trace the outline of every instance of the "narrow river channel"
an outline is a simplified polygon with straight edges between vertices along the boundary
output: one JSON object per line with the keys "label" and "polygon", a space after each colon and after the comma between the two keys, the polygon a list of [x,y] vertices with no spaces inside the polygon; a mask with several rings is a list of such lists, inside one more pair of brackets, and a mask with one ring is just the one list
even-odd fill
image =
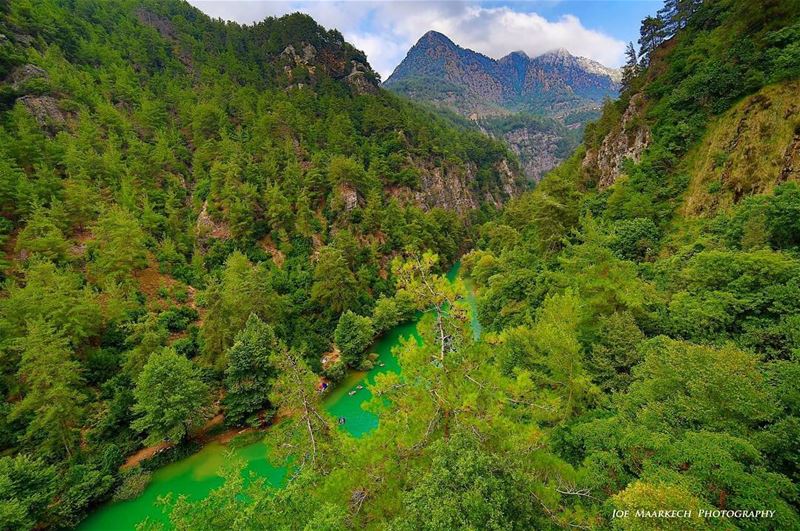
{"label": "narrow river channel", "polygon": [[[169,529],[169,519],[157,499],[168,494],[185,495],[191,499],[201,499],[224,482],[217,472],[228,459],[231,451],[235,458],[247,464],[243,473],[248,476],[252,473],[266,478],[271,485],[278,486],[284,480],[286,468],[272,466],[267,458],[268,448],[262,441],[245,446],[233,448],[217,443],[209,444],[193,455],[164,467],[154,472],[150,483],[140,496],[132,500],[107,504],[93,513],[77,528],[81,531],[133,531],[141,521],[161,522]],[[417,320],[399,325],[382,335],[369,350],[379,355],[376,368],[368,372],[351,372],[325,397],[325,408],[334,418],[345,417],[344,429],[357,438],[378,427],[378,417],[362,408],[362,404],[372,397],[367,385],[373,383],[376,375],[383,372],[401,372],[398,362],[391,350],[401,344],[401,338],[421,340],[416,328]],[[477,336],[481,333],[473,294],[469,289],[467,299],[471,308],[473,333]],[[448,280],[455,281],[461,264],[457,262],[447,273]],[[365,387],[352,395],[347,394],[359,384]]]}

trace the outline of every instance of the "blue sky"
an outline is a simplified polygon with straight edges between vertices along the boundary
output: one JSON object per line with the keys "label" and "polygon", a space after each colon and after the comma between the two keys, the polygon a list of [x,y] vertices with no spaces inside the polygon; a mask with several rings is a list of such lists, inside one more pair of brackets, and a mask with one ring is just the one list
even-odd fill
{"label": "blue sky", "polygon": [[367,53],[370,63],[385,79],[403,58],[410,47],[427,31],[432,29],[442,32],[458,44],[496,58],[516,50],[535,56],[555,48],[565,48],[575,55],[588,57],[609,66],[618,66],[623,63],[625,43],[638,39],[639,22],[647,15],[655,13],[663,3],[659,0],[538,0],[520,1],[406,0],[400,1],[369,0],[188,0],[211,16],[250,24],[269,16],[276,16],[297,11],[308,13],[325,27],[339,29],[346,39]]}

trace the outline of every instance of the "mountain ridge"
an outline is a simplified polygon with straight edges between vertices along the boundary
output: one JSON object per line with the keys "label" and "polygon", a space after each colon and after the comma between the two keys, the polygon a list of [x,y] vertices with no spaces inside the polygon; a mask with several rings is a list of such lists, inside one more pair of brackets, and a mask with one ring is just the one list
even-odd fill
{"label": "mountain ridge", "polygon": [[621,78],[619,69],[610,68],[590,59],[574,56],[564,48],[554,48],[532,58],[522,50],[513,51],[498,59],[460,46],[440,32],[430,30],[421,37],[382,86],[413,100],[432,104],[436,107],[449,109],[477,123],[484,132],[501,139],[518,155],[527,178],[536,181],[561,161],[578,145],[581,130],[586,121],[598,115],[601,104],[606,98],[616,96]]}
{"label": "mountain ridge", "polygon": [[[500,58],[496,59],[457,44],[444,34],[431,29],[421,37],[391,75],[383,82],[384,86],[410,96],[414,99],[438,100],[434,97],[414,98],[413,88],[404,86],[404,81],[421,78],[435,78],[466,89],[469,100],[463,105],[454,106],[461,114],[483,116],[508,114],[502,111],[545,111],[541,114],[557,114],[563,117],[563,112],[553,112],[555,108],[545,109],[544,105],[549,99],[553,106],[572,108],[596,107],[606,96],[616,94],[621,76],[620,70],[608,67],[590,59],[573,55],[564,48],[555,48],[533,57],[521,50],[513,51]],[[476,96],[493,104],[487,107],[471,102]]]}

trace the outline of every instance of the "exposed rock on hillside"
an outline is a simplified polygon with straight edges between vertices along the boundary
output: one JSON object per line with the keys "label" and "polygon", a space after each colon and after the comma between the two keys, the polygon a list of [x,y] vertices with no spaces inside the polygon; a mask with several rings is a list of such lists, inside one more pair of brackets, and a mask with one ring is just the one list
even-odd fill
{"label": "exposed rock on hillside", "polygon": [[635,162],[639,160],[643,152],[649,145],[651,137],[649,129],[643,119],[645,100],[642,94],[635,94],[630,100],[619,124],[605,137],[597,150],[593,149],[588,150],[583,162],[583,168],[597,179],[598,187],[602,189],[612,185],[621,172],[623,161],[629,159]]}
{"label": "exposed rock on hillside", "polygon": [[502,137],[519,158],[524,173],[537,181],[543,177],[546,172],[557,166],[562,159],[559,153],[559,147],[562,137],[556,134],[534,130],[522,127],[510,131],[502,135]]}
{"label": "exposed rock on hillside", "polygon": [[47,80],[49,76],[45,70],[35,65],[29,64],[25,64],[14,69],[9,76],[8,80],[14,90],[21,90],[29,82],[36,79]]}
{"label": "exposed rock on hillside", "polygon": [[58,101],[54,98],[49,96],[39,96],[27,95],[18,99],[33,116],[39,125],[43,127],[53,127],[62,125],[65,121],[64,116],[58,105]]}
{"label": "exposed rock on hillside", "polygon": [[745,99],[711,124],[701,144],[689,158],[689,171],[691,179],[684,207],[685,215],[695,215],[713,212],[717,209],[727,207],[748,195],[769,192],[777,183],[800,179],[800,103],[797,99],[800,89],[800,81],[792,81],[766,87],[757,93]]}

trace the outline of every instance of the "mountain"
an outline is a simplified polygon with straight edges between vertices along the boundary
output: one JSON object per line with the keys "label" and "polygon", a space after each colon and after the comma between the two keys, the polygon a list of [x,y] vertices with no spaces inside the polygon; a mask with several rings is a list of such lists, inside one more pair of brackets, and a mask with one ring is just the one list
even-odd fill
{"label": "mountain", "polygon": [[[387,88],[412,99],[448,108],[479,123],[489,133],[502,137],[520,157],[524,169],[529,178],[537,179],[564,158],[578,142],[582,125],[596,115],[604,99],[618,94],[621,72],[585,58],[573,56],[563,49],[554,50],[532,58],[519,50],[497,60],[457,45],[441,33],[429,31],[414,45],[384,84]],[[516,127],[508,129],[508,116],[518,114]],[[497,117],[502,117],[503,127],[498,127]]]}
{"label": "mountain", "polygon": [[[0,1],[0,396],[0,528],[9,529],[69,528],[76,525],[93,504],[138,495],[150,475],[137,468],[129,474],[118,469],[129,454],[166,439],[179,447],[167,460],[182,454],[208,418],[222,413],[230,426],[266,424],[274,412],[270,390],[277,370],[269,360],[290,351],[311,381],[341,379],[349,366],[367,367],[366,350],[347,351],[347,363],[320,364],[325,353],[338,351],[333,342],[340,318],[363,325],[362,342],[416,313],[416,305],[394,304],[393,258],[436,250],[439,270],[449,268],[472,239],[479,216],[497,209],[520,190],[521,178],[515,158],[501,143],[465,129],[381,88],[363,53],[304,14],[293,14],[245,26],[212,19],[182,0]],[[373,328],[371,314],[380,299],[383,319]]]}
{"label": "mountain", "polygon": [[[531,189],[510,199],[516,169],[504,146],[439,114],[378,88],[363,55],[305,15],[290,15],[247,27],[213,20],[179,0],[14,0],[0,3],[0,388],[0,528],[26,531],[74,528],[93,507],[141,496],[136,504],[114,503],[113,517],[88,528],[263,529],[594,529],[800,530],[800,45],[800,0],[671,0],[641,24],[642,55],[627,66],[625,87],[584,130],[582,145]],[[214,458],[183,459],[205,442],[232,436],[240,458],[213,449]],[[546,119],[532,113],[493,115],[498,132]],[[157,469],[180,458],[178,480],[166,484]],[[145,505],[154,503],[152,519],[139,523]],[[155,503],[154,489],[178,488]],[[222,455],[221,477],[207,480]]]}

